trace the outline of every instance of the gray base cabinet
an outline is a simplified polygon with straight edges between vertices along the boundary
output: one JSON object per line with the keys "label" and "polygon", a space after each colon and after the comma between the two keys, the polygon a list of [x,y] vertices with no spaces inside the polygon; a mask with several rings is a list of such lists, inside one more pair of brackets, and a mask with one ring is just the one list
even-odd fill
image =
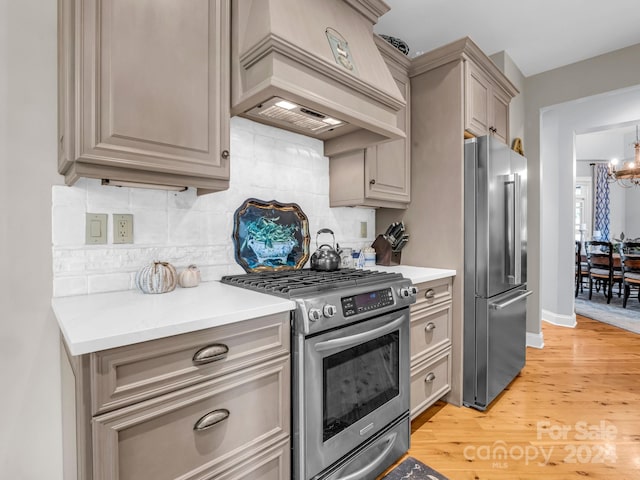
{"label": "gray base cabinet", "polygon": [[411,416],[412,420],[434,403],[450,392],[451,388],[452,314],[452,278],[447,278],[418,284],[417,302],[411,307],[410,325],[411,385],[410,396]]}
{"label": "gray base cabinet", "polygon": [[65,479],[100,480],[196,480],[215,479],[288,480],[290,476],[290,393],[289,314],[283,313],[205,330],[75,357],[69,356],[63,347],[63,395],[65,434]]}
{"label": "gray base cabinet", "polygon": [[198,194],[227,189],[229,180],[230,26],[230,0],[195,0],[187,2],[160,2],[149,0],[127,2],[88,0],[58,0],[58,71],[59,127],[58,172],[64,175],[67,184],[73,184],[80,177],[106,179],[110,181],[198,188]]}

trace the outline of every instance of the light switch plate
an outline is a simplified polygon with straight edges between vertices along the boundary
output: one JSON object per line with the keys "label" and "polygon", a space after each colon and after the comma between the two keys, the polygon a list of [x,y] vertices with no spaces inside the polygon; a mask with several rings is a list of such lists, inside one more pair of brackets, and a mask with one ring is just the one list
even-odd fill
{"label": "light switch plate", "polygon": [[107,229],[108,215],[104,214],[86,213],[86,229],[85,244],[107,244]]}
{"label": "light switch plate", "polygon": [[133,244],[133,214],[113,214],[113,244]]}

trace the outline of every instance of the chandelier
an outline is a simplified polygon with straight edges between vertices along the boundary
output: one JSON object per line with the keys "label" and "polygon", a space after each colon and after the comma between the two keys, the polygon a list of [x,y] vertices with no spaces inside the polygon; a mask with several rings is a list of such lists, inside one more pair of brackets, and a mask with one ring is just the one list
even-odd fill
{"label": "chandelier", "polygon": [[633,161],[625,161],[619,169],[617,159],[612,160],[608,165],[608,179],[610,183],[617,183],[623,187],[628,188],[634,185],[636,186],[640,186],[640,141],[638,133],[638,126],[636,126],[636,140],[634,143],[635,153]]}

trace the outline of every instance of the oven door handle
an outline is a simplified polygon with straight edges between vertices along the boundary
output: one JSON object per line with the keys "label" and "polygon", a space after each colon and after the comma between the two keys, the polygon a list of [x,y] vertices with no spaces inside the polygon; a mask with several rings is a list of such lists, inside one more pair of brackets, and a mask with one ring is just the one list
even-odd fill
{"label": "oven door handle", "polygon": [[381,327],[369,331],[346,337],[319,342],[314,347],[317,352],[321,352],[338,348],[343,348],[358,345],[374,339],[386,334],[399,328],[405,320],[405,315]]}
{"label": "oven door handle", "polygon": [[379,456],[373,461],[361,469],[343,477],[338,477],[334,480],[357,480],[366,478],[369,473],[377,468],[381,462],[385,460],[390,451],[393,447],[398,434],[395,431],[382,438],[382,441],[387,444]]}

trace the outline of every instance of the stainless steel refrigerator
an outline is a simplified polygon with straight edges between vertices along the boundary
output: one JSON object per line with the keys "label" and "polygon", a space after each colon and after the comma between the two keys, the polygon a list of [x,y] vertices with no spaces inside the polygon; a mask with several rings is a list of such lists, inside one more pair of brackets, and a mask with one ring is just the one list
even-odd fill
{"label": "stainless steel refrigerator", "polygon": [[526,299],[532,292],[527,290],[526,217],[526,200],[527,182],[526,159],[490,135],[465,141],[465,235],[463,404],[484,411],[522,369],[525,363],[526,341]]}

